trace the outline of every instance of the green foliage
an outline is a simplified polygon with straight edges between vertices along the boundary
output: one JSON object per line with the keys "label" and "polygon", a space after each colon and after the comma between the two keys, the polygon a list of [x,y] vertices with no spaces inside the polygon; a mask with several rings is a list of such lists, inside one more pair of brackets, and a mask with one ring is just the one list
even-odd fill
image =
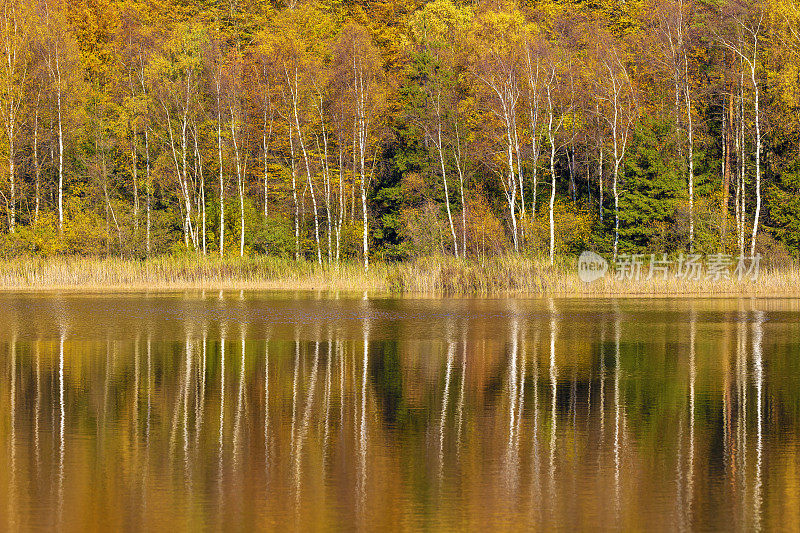
{"label": "green foliage", "polygon": [[780,176],[776,183],[769,188],[767,195],[770,216],[774,223],[772,230],[777,239],[788,247],[791,252],[795,257],[800,256],[800,166],[796,163]]}
{"label": "green foliage", "polygon": [[[553,215],[554,223],[554,241],[556,253],[560,255],[573,255],[587,249],[590,245],[592,228],[595,222],[594,216],[587,209],[576,206],[571,202],[560,199],[554,203]],[[525,222],[525,232],[529,239],[527,250],[534,255],[543,256],[549,254],[549,240],[550,236],[549,213],[547,209],[539,209],[535,221]]]}
{"label": "green foliage", "polygon": [[[649,250],[652,244],[668,247],[664,251],[671,251],[687,242],[685,233],[674,234],[667,240],[664,235],[675,224],[680,203],[686,196],[686,178],[684,172],[675,166],[679,163],[669,156],[668,143],[671,136],[671,126],[665,122],[645,119],[633,133],[619,186],[620,250],[635,252]],[[613,225],[614,213],[610,208],[605,215],[606,223]]]}
{"label": "green foliage", "polygon": [[266,220],[262,216],[256,224],[256,228],[252,235],[252,250],[257,253],[273,255],[281,257],[288,257],[293,256],[295,247],[293,226],[290,220],[283,216],[271,215]]}
{"label": "green foliage", "polygon": [[[202,237],[201,196],[206,198],[206,252],[219,254],[219,209],[225,208],[225,252],[235,257],[240,252],[241,218],[236,179],[238,167],[244,182],[244,254],[318,257],[311,184],[319,223],[319,252],[327,257],[328,220],[338,227],[340,178],[345,216],[341,237],[341,256],[361,258],[360,182],[362,170],[366,181],[369,249],[375,259],[390,261],[455,252],[444,189],[446,179],[458,246],[472,256],[501,255],[511,251],[511,218],[507,198],[510,145],[528,210],[533,199],[531,174],[535,164],[541,171],[536,220],[519,220],[525,253],[541,254],[549,248],[547,137],[549,101],[555,122],[556,252],[568,255],[587,245],[608,252],[613,244],[615,214],[609,182],[615,141],[625,136],[619,186],[620,250],[671,253],[688,248],[690,220],[697,252],[732,248],[735,232],[731,208],[720,213],[722,139],[733,132],[731,166],[744,165],[747,227],[754,212],[755,93],[744,62],[730,60],[732,51],[720,42],[740,34],[756,13],[751,6],[739,6],[741,18],[721,17],[722,4],[671,3],[660,0],[551,0],[474,4],[443,0],[359,4],[330,0],[287,5],[263,0],[244,0],[224,5],[209,1],[81,0],[39,11],[18,0],[19,53],[0,77],[2,107],[16,112],[3,115],[0,156],[14,156],[15,169],[0,185],[9,231],[0,237],[1,254],[94,254],[141,258],[161,254],[197,255],[204,243],[186,245],[185,213],[188,201],[193,232]],[[795,162],[800,144],[798,72],[800,15],[791,1],[768,0],[759,36],[756,56],[762,140],[764,207],[759,221],[775,239],[759,236],[758,249],[800,252],[800,172]],[[57,185],[62,154],[65,203],[64,232],[57,230]],[[690,117],[695,181],[692,211],[687,190]],[[599,174],[606,184],[602,223],[596,209]],[[145,229],[144,195],[149,182],[151,199],[149,243]],[[264,174],[269,180],[270,218],[264,219],[262,208]],[[666,43],[679,43],[683,64],[678,69]],[[218,178],[225,182],[225,206],[218,206]],[[687,84],[676,97],[675,72]],[[466,206],[461,205],[460,178],[464,179]],[[663,23],[678,14],[682,27]],[[17,226],[10,231],[12,202]],[[727,243],[719,243],[727,220]],[[733,119],[725,112],[735,98]],[[524,207],[518,194],[515,214]]]}

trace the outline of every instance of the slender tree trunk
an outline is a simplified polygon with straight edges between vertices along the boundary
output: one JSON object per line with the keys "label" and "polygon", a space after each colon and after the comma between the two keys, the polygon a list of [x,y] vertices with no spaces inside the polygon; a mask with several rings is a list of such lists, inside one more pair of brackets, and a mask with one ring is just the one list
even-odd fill
{"label": "slender tree trunk", "polygon": [[619,153],[618,130],[618,105],[616,89],[615,86],[614,103],[614,114],[612,130],[613,140],[614,161],[613,180],[612,184],[614,201],[615,222],[615,226],[613,250],[613,256],[615,262],[616,260],[618,251],[619,233],[619,199],[618,188],[620,160]]}
{"label": "slender tree trunk", "polygon": [[[268,93],[267,98],[265,98],[263,120],[264,118],[262,143],[263,151],[263,163],[264,167],[263,180],[264,206],[264,216],[266,220],[269,216],[268,185],[268,160],[271,140],[274,114],[272,112],[271,100]],[[270,111],[269,131],[267,134],[267,111],[268,107]]]}
{"label": "slender tree trunk", "polygon": [[10,105],[11,111],[9,111],[7,132],[8,136],[9,150],[8,158],[9,164],[10,192],[9,219],[9,229],[10,233],[15,233],[16,225],[16,191],[15,168],[15,136],[14,129],[15,114],[13,110],[14,102],[12,97],[12,101]]}
{"label": "slender tree trunk", "polygon": [[151,207],[152,185],[150,170],[149,130],[149,128],[145,126],[145,141],[146,163],[146,180],[147,184],[146,189],[146,246],[147,256],[150,257],[151,251]]}
{"label": "slender tree trunk", "polygon": [[202,252],[204,256],[207,254],[207,240],[206,231],[207,227],[205,186],[204,175],[202,167],[202,157],[199,150],[198,133],[195,128],[194,143],[194,148],[199,177],[200,195],[199,201],[201,212],[201,229],[202,227],[201,238],[202,241],[201,246]]}
{"label": "slender tree trunk", "polygon": [[742,164],[742,159],[741,136],[739,132],[740,123],[739,116],[740,107],[737,103],[736,110],[736,121],[730,125],[731,133],[734,138],[734,146],[736,154],[736,166],[734,175],[735,179],[734,185],[735,193],[734,204],[734,209],[736,232],[736,242],[739,250],[741,256],[742,252],[740,245],[740,238],[742,233],[741,228],[741,215],[740,211],[741,205],[741,177],[742,173],[740,167]]}
{"label": "slender tree trunk", "polygon": [[231,108],[231,120],[230,125],[236,165],[237,179],[237,189],[239,198],[240,210],[240,257],[244,257],[245,226],[244,189],[240,155],[237,138],[234,117],[234,110]]}
{"label": "slender tree trunk", "polygon": [[742,63],[740,74],[740,110],[739,123],[740,148],[739,152],[740,166],[739,172],[740,188],[740,204],[739,213],[740,217],[739,224],[739,243],[740,255],[744,255],[746,224],[746,160],[745,113],[744,80],[744,68]]}
{"label": "slender tree trunk", "polygon": [[365,271],[368,271],[369,265],[368,224],[368,218],[366,196],[366,187],[365,156],[366,132],[362,130],[361,135],[362,138],[360,142],[360,159],[361,189],[361,199],[363,230],[363,258]]}
{"label": "slender tree trunk", "polygon": [[689,203],[689,215],[690,221],[689,236],[690,252],[694,252],[694,235],[695,231],[694,216],[694,170],[693,131],[693,126],[690,90],[688,78],[688,59],[684,50],[684,89],[687,120],[688,148],[688,181]]}
{"label": "slender tree trunk", "polygon": [[449,196],[449,189],[448,185],[443,151],[441,131],[442,130],[441,117],[439,103],[439,95],[437,95],[436,109],[437,111],[437,138],[435,142],[439,156],[440,166],[445,195],[446,208],[451,235],[453,240],[454,252],[455,256],[458,257],[458,243],[453,222]]}
{"label": "slender tree trunk", "polygon": [[291,166],[292,190],[294,210],[295,247],[295,260],[299,261],[300,257],[300,250],[299,229],[300,219],[299,206],[297,193],[295,153],[292,131],[292,123],[289,119],[288,128],[290,150]]}
{"label": "slender tree trunk", "polygon": [[352,181],[350,189],[350,206],[351,204],[350,213],[350,218],[352,222],[355,222],[355,208],[356,202],[355,198],[356,178],[358,174],[357,166],[358,140],[358,114],[355,112],[353,119],[353,136],[352,159]]}
{"label": "slender tree trunk", "polygon": [[[518,135],[516,119],[516,113],[512,113],[511,117],[512,121],[514,144],[516,160],[516,169],[517,181],[520,197],[520,219],[525,221],[526,215],[526,207],[524,193],[524,189],[521,150]],[[525,227],[522,223],[520,230],[522,239],[525,240]]]}
{"label": "slender tree trunk", "polygon": [[617,257],[619,237],[619,201],[618,186],[619,164],[615,157],[613,181],[613,190],[615,214],[615,227],[613,251],[613,255],[615,262]]}
{"label": "slender tree trunk", "polygon": [[517,189],[513,155],[513,146],[510,125],[507,121],[508,133],[507,149],[509,180],[506,192],[507,201],[508,201],[512,226],[512,234],[515,253],[519,253],[517,220],[516,213],[516,193]]}
{"label": "slender tree trunk", "polygon": [[526,60],[528,83],[531,91],[528,100],[530,133],[531,137],[532,157],[532,193],[531,216],[532,221],[536,217],[537,199],[537,191],[538,171],[537,166],[540,149],[540,145],[538,137],[539,101],[540,101],[539,86],[539,60],[536,61],[535,72],[531,58],[531,51],[529,45],[526,49]]}
{"label": "slender tree trunk", "polygon": [[132,134],[131,151],[133,176],[134,198],[133,214],[134,222],[134,240],[138,242],[139,220],[139,210],[140,206],[138,188],[138,169],[137,146],[137,131],[136,131],[135,122],[132,126]]}
{"label": "slender tree trunk", "polygon": [[[570,120],[570,134],[569,147],[567,151],[569,172],[570,176],[570,184],[572,192],[572,197],[573,203],[577,203],[577,187],[575,177],[576,172],[575,165],[575,146],[574,142],[575,138],[575,120]],[[573,70],[570,63],[569,73],[570,79],[570,96],[571,98],[570,109],[574,109],[575,105],[574,98],[575,98],[574,81]]]}
{"label": "slender tree trunk", "polygon": [[555,147],[554,140],[551,136],[550,140],[551,146],[550,157],[551,191],[549,205],[549,257],[551,266],[554,262],[554,250],[555,246],[554,225],[554,204],[556,189],[555,158],[556,149]]}
{"label": "slender tree trunk", "polygon": [[761,172],[760,155],[762,146],[760,126],[759,89],[756,74],[756,49],[754,46],[754,56],[753,61],[750,66],[751,81],[754,89],[754,112],[756,140],[755,160],[756,170],[756,203],[750,247],[750,252],[751,256],[755,256],[756,240],[761,209]]}
{"label": "slender tree trunk", "polygon": [[39,91],[37,95],[34,120],[34,129],[33,152],[35,179],[35,196],[34,219],[34,225],[38,224],[40,205],[40,185],[41,167],[39,157],[38,139],[39,123],[39,109],[41,92]]}
{"label": "slender tree trunk", "polygon": [[555,136],[553,129],[553,110],[551,94],[549,85],[547,89],[548,107],[548,138],[550,146],[550,163],[551,185],[551,191],[549,205],[549,256],[550,264],[553,265],[554,261],[555,242],[554,227],[554,204],[556,189],[555,157],[556,153]]}
{"label": "slender tree trunk", "polygon": [[[198,247],[197,236],[192,226],[192,195],[190,195],[188,161],[188,121],[189,99],[189,78],[187,78],[187,92],[186,105],[182,121],[181,132],[181,146],[182,168],[181,176],[184,195],[186,214],[186,218],[185,225],[188,238],[193,245],[196,251]],[[187,249],[190,247],[187,242]]]}
{"label": "slender tree trunk", "polygon": [[[58,230],[59,234],[64,234],[64,133],[63,120],[61,112],[61,77],[59,73],[59,79],[56,91],[56,96],[58,108]],[[58,60],[56,57],[56,65],[58,65]]]}
{"label": "slender tree trunk", "polygon": [[217,116],[217,133],[219,181],[219,251],[220,257],[224,257],[225,229],[225,210],[223,165],[222,142],[221,92],[221,81],[219,78],[222,74],[218,72],[218,78],[216,82]]}
{"label": "slender tree trunk", "polygon": [[[323,149],[321,152],[323,176],[323,182],[326,214],[327,236],[327,256],[329,266],[333,261],[332,239],[333,223],[332,219],[331,190],[331,180],[328,153],[328,135],[323,112],[323,99],[321,93],[318,93],[319,99],[319,103],[318,108],[322,130],[323,142]],[[319,146],[317,141],[317,150],[319,151]]]}
{"label": "slender tree trunk", "polygon": [[604,152],[602,144],[602,137],[599,152],[598,177],[599,208],[599,218],[601,223],[603,222],[604,212],[604,203],[603,194],[604,190],[603,183],[603,174],[604,156]]}
{"label": "slender tree trunk", "polygon": [[733,100],[732,95],[729,91],[727,114],[723,112],[723,147],[724,151],[723,164],[723,182],[721,203],[720,208],[722,228],[722,236],[720,249],[724,251],[727,239],[728,215],[728,206],[730,191],[731,144],[731,129],[733,122]]}
{"label": "slender tree trunk", "polygon": [[356,59],[354,55],[353,59],[355,96],[358,121],[358,139],[359,157],[361,181],[361,199],[363,230],[363,258],[365,271],[368,271],[369,266],[368,219],[366,193],[367,186],[366,181],[365,155],[368,139],[368,121],[366,113],[366,101],[365,86],[362,68],[362,65],[356,63]]}
{"label": "slender tree trunk", "polygon": [[[169,137],[169,142],[178,181],[180,192],[184,202],[185,211],[183,221],[183,231],[185,246],[189,250],[189,239],[190,231],[189,227],[190,219],[190,206],[189,193],[180,163],[179,163],[177,151],[175,145],[173,128],[170,114],[166,106],[162,103],[166,113],[167,126]],[[183,158],[185,154],[181,156]]]}
{"label": "slender tree trunk", "polygon": [[340,247],[341,231],[345,212],[345,208],[344,204],[345,200],[344,193],[344,158],[342,142],[340,137],[338,144],[339,156],[339,192],[338,213],[336,231],[336,264],[339,265],[340,257]]}
{"label": "slender tree trunk", "polygon": [[460,138],[458,128],[457,118],[455,122],[456,148],[455,158],[457,170],[459,177],[460,196],[462,207],[461,217],[462,227],[462,244],[461,248],[462,252],[462,257],[466,259],[467,244],[466,243],[466,204],[464,186],[464,178],[461,163],[461,157]]}
{"label": "slender tree trunk", "polygon": [[322,260],[321,247],[319,233],[319,221],[317,204],[309,160],[299,121],[298,107],[299,91],[299,86],[297,76],[297,72],[295,69],[294,82],[291,81],[287,71],[287,82],[289,83],[292,99],[293,113],[300,146],[304,160],[309,191],[312,200],[315,234],[315,238],[318,263],[322,265]]}

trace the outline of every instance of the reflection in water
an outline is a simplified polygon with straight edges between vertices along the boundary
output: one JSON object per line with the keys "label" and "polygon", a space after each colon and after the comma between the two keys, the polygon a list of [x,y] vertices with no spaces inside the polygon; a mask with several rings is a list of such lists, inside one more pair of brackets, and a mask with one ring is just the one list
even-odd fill
{"label": "reflection in water", "polygon": [[761,493],[762,485],[762,456],[763,448],[762,433],[763,425],[762,404],[763,376],[762,349],[764,312],[756,311],[753,318],[753,345],[752,349],[753,357],[753,379],[755,383],[756,391],[757,429],[756,462],[756,470],[754,487],[753,508],[752,512],[755,530],[761,530],[762,497]]}
{"label": "reflection in water", "polygon": [[10,372],[10,404],[9,408],[10,420],[10,439],[9,479],[8,507],[9,523],[10,529],[16,529],[18,526],[16,515],[17,507],[16,496],[17,492],[16,479],[17,474],[16,453],[16,410],[17,406],[16,401],[16,387],[17,359],[16,355],[17,344],[16,331],[13,331],[10,346],[11,371]]}
{"label": "reflection in water", "polygon": [[620,495],[620,429],[621,419],[620,396],[620,379],[621,357],[621,318],[619,308],[615,306],[615,319],[614,323],[615,339],[614,383],[614,442],[613,446],[614,462],[614,498],[615,522],[619,524],[621,502]]}
{"label": "reflection in water", "polygon": [[[360,427],[359,436],[357,475],[358,480],[356,489],[357,499],[357,523],[362,527],[366,525],[366,507],[367,459],[367,442],[366,409],[367,403],[366,399],[367,389],[369,353],[369,322],[365,317],[363,320],[363,369],[361,389]],[[366,298],[366,291],[363,297]]]}
{"label": "reflection in water", "polygon": [[551,410],[550,419],[551,429],[549,443],[549,482],[548,493],[550,500],[549,504],[551,512],[554,513],[555,509],[556,492],[555,487],[555,476],[556,466],[555,462],[556,450],[557,424],[557,386],[556,347],[557,319],[554,301],[551,297],[549,301],[550,315],[550,341],[549,374],[551,389]]}
{"label": "reflection in water", "polygon": [[444,451],[445,424],[447,412],[447,404],[449,396],[449,390],[455,351],[455,343],[450,339],[447,340],[447,358],[444,390],[442,398],[441,414],[439,428],[439,443],[438,466],[438,478],[441,485],[443,473]]}
{"label": "reflection in water", "polygon": [[[781,308],[754,301],[668,302],[643,306],[628,300],[477,302],[452,301],[437,312],[412,301],[329,300],[310,310],[300,301],[257,300],[251,308],[248,294],[234,293],[234,299],[137,300],[145,318],[123,327],[110,319],[107,329],[89,330],[84,315],[105,304],[93,300],[86,310],[67,299],[52,329],[43,310],[36,331],[10,328],[0,335],[1,447],[7,451],[7,468],[0,472],[0,529],[102,529],[179,527],[271,529],[281,524],[307,529],[328,525],[365,529],[406,527],[410,529],[559,527],[642,529],[656,523],[672,529],[769,529],[786,524],[800,500],[800,445],[798,441],[800,325]],[[35,324],[27,314],[39,300],[25,300],[7,324]]]}
{"label": "reflection in water", "polygon": [[58,358],[59,376],[59,412],[60,416],[59,433],[58,487],[57,512],[58,519],[57,522],[59,528],[63,527],[64,493],[65,470],[64,472],[65,450],[65,407],[64,394],[65,390],[64,377],[64,346],[66,335],[66,331],[63,327],[60,332],[59,341],[59,354]]}
{"label": "reflection in water", "polygon": [[[217,482],[218,522],[223,521],[224,499],[224,495],[223,491],[224,483],[224,469],[223,465],[224,455],[224,428],[225,406],[225,361],[226,325],[222,324],[220,328],[220,385],[219,408],[219,428],[218,451],[217,456],[218,460],[217,477]],[[218,298],[223,299],[223,294],[221,290]]]}

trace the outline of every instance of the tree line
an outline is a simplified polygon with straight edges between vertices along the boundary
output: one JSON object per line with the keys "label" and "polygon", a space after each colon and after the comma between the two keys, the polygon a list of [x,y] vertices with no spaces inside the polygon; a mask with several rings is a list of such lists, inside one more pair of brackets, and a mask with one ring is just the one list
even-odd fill
{"label": "tree line", "polygon": [[187,2],[182,0],[4,0],[0,17],[0,159],[5,176],[0,188],[6,219],[0,245],[4,255],[70,253],[143,257],[165,253],[212,255],[282,254],[320,262],[394,260],[437,253],[468,257],[515,252],[555,258],[587,247],[616,256],[620,252],[722,251],[742,255],[767,251],[781,256],[796,255],[800,244],[799,88],[800,10],[791,0],[640,0],[480,2],[272,1]]}

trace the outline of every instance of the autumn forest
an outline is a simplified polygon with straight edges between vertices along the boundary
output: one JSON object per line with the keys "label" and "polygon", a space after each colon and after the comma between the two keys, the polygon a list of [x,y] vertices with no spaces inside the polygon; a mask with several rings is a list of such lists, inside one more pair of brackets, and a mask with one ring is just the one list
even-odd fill
{"label": "autumn forest", "polygon": [[190,1],[178,0],[4,0],[0,17],[0,208],[5,215],[0,233],[0,253],[6,257],[64,254],[141,258],[166,254],[236,256],[267,254],[322,263],[388,261],[438,255],[472,258],[517,253],[552,260],[588,248],[605,254],[697,251],[796,258],[800,244],[800,12],[793,0],[548,0],[467,3],[454,0]]}

